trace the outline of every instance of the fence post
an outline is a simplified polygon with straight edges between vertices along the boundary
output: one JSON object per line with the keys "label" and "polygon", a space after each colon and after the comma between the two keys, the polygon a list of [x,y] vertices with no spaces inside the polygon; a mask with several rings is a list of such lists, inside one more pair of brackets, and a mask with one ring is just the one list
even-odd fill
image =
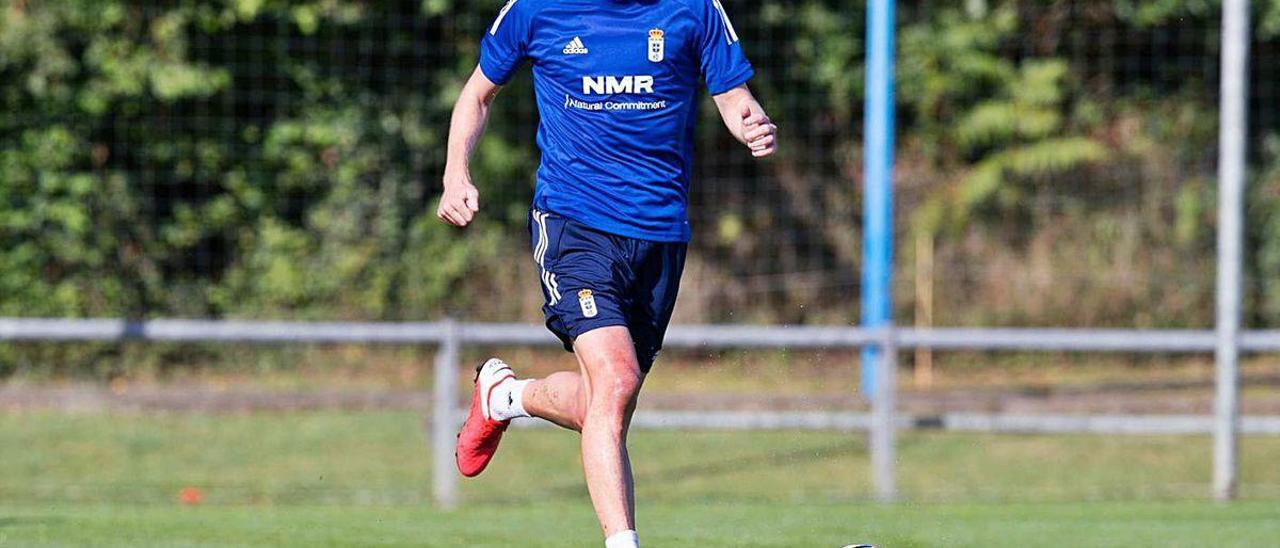
{"label": "fence post", "polygon": [[454,508],[458,501],[458,475],[454,463],[455,431],[457,424],[455,417],[456,393],[459,371],[459,329],[456,322],[450,319],[444,321],[444,336],[437,349],[434,361],[434,382],[432,406],[432,475],[434,500],[439,507],[446,509]]}
{"label": "fence post", "polygon": [[888,325],[882,332],[882,338],[878,344],[879,356],[875,363],[874,374],[876,390],[872,393],[869,444],[873,488],[876,500],[883,502],[892,502],[896,497],[895,467],[896,393],[897,335],[894,326]]}
{"label": "fence post", "polygon": [[1248,53],[1250,32],[1248,0],[1223,1],[1221,63],[1218,186],[1218,251],[1216,329],[1216,382],[1213,490],[1217,500],[1230,500],[1236,496],[1238,459],[1239,389],[1238,363],[1241,292],[1241,264],[1247,135]]}

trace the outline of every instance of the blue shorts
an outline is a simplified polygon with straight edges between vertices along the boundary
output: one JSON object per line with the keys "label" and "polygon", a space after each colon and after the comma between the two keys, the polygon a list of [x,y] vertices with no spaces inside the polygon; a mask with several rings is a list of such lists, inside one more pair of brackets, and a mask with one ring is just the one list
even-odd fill
{"label": "blue shorts", "polygon": [[601,327],[626,326],[632,337],[641,370],[647,373],[659,351],[674,308],[687,249],[684,243],[653,242],[605,233],[554,213],[532,209],[528,218],[534,259],[538,265],[547,327],[563,341],[566,350],[573,352],[573,341],[582,334]]}

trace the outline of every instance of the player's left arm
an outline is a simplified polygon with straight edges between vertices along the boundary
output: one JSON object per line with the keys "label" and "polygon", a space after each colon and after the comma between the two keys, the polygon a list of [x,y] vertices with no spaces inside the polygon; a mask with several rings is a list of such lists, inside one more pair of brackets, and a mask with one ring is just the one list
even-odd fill
{"label": "player's left arm", "polygon": [[754,157],[760,158],[772,155],[776,150],[776,127],[745,83],[712,97],[729,132],[740,142],[748,147]]}

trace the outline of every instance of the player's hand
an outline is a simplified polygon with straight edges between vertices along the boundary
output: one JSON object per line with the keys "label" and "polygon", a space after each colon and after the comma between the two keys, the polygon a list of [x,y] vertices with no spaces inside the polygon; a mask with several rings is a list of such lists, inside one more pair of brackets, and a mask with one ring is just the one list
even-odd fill
{"label": "player's hand", "polygon": [[741,114],[742,118],[743,140],[750,149],[754,157],[760,158],[772,155],[776,150],[776,138],[777,126],[773,124],[767,115],[755,101],[747,101],[742,107]]}
{"label": "player's hand", "polygon": [[444,189],[437,212],[438,218],[449,224],[460,227],[465,227],[472,221],[479,208],[479,198],[478,191],[471,181],[468,173],[452,174],[446,172],[443,183]]}

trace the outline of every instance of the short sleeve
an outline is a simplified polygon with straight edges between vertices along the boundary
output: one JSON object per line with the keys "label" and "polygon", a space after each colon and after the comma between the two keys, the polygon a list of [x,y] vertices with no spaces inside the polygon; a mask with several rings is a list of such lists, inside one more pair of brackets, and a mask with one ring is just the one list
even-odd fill
{"label": "short sleeve", "polygon": [[530,35],[531,16],[527,5],[534,0],[508,0],[486,31],[481,43],[479,67],[489,80],[498,85],[506,84],[527,57]]}
{"label": "short sleeve", "polygon": [[701,43],[701,69],[710,95],[718,95],[746,82],[754,75],[754,71],[742,50],[738,36],[720,0],[694,0],[704,2]]}

